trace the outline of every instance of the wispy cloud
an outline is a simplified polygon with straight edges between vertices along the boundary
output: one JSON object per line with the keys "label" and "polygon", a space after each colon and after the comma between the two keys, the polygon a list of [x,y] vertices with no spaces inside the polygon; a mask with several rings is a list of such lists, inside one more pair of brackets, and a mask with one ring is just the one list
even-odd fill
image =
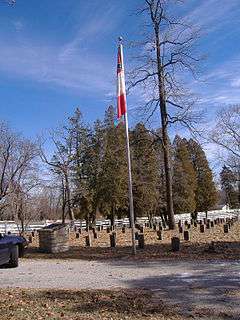
{"label": "wispy cloud", "polygon": [[[0,68],[1,72],[15,76],[26,78],[40,82],[64,87],[81,91],[97,91],[110,92],[114,75],[112,67],[114,62],[105,55],[101,54],[101,47],[95,51],[91,50],[91,41],[97,41],[103,36],[115,28],[119,20],[117,16],[110,23],[110,17],[112,17],[114,6],[110,6],[102,12],[96,10],[91,13],[84,25],[83,24],[73,39],[60,45],[42,45],[42,40],[35,39],[30,41],[23,37],[4,43],[0,41],[1,50],[0,63]],[[14,23],[15,29],[19,31],[24,27],[20,21],[15,21]]]}
{"label": "wispy cloud", "polygon": [[[227,23],[231,23],[231,19],[229,19],[231,15],[236,14],[237,10],[239,12],[239,0],[218,1],[220,0],[206,0],[204,1],[198,1],[195,3],[199,4],[193,8],[185,17],[186,20],[190,20],[204,28],[208,31],[213,31],[219,28],[221,28]],[[225,18],[228,17],[228,19]]]}
{"label": "wispy cloud", "polygon": [[16,20],[12,22],[13,25],[16,31],[19,32],[22,30],[23,30],[24,26],[23,22],[19,20]]}

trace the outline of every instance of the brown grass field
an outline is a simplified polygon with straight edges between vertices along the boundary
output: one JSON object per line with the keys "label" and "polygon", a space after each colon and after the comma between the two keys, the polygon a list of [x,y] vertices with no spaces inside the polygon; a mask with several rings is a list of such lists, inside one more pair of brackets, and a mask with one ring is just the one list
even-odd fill
{"label": "brown grass field", "polygon": [[[236,222],[231,227],[228,234],[223,232],[223,224],[214,225],[214,228],[206,229],[204,233],[200,233],[199,224],[197,227],[191,226],[190,233],[190,241],[184,241],[183,234],[179,234],[178,227],[175,231],[169,230],[163,231],[163,240],[158,240],[157,232],[148,228],[144,228],[145,244],[145,249],[137,249],[137,254],[134,258],[131,253],[131,233],[130,229],[126,229],[126,234],[122,233],[121,229],[116,230],[117,245],[116,248],[110,248],[109,234],[104,230],[98,233],[98,239],[93,239],[92,231],[89,232],[92,240],[92,247],[85,247],[85,237],[88,233],[84,230],[77,240],[75,232],[70,232],[70,249],[68,252],[55,254],[47,254],[39,252],[38,247],[38,237],[36,233],[33,241],[29,246],[25,258],[44,259],[52,258],[61,259],[82,259],[89,260],[112,259],[163,259],[196,259],[220,259],[235,260],[240,259],[240,222]],[[171,252],[171,238],[174,236],[180,237],[181,243],[179,252]],[[214,250],[209,250],[209,246],[213,240],[214,244]]]}
{"label": "brown grass field", "polygon": [[42,290],[16,289],[0,290],[0,304],[1,320],[45,320],[62,319],[75,320],[90,319],[94,320],[103,319],[112,319],[116,320],[125,319],[145,319],[168,320],[185,320],[182,316],[178,315],[177,311],[164,305],[159,299],[156,300],[151,292],[144,290],[138,290],[138,292],[131,290],[97,290],[92,291],[88,290],[75,291],[71,290]]}
{"label": "brown grass field", "polygon": [[[140,289],[136,290],[131,289],[95,290],[40,290],[15,288],[17,289],[0,289],[0,320],[42,320],[46,319],[53,320],[57,319],[76,320],[88,319],[101,320],[107,319],[111,320],[129,319],[184,320],[188,319],[205,320],[216,320],[239,319],[228,310],[224,312],[216,309],[197,308],[183,315],[182,308],[177,304],[169,306],[151,291]],[[142,260],[157,259],[203,259],[207,260],[216,259],[233,260],[240,259],[240,222],[235,222],[226,235],[223,230],[223,224],[217,225],[210,229],[205,230],[205,233],[200,233],[199,226],[190,228],[190,241],[183,241],[183,234],[179,234],[178,229],[174,231],[163,230],[163,240],[158,240],[156,231],[148,228],[144,229],[145,241],[145,249],[137,249],[137,256],[131,256],[131,230],[127,229],[125,235],[120,229],[116,230],[117,236],[117,248],[110,248],[109,234],[104,230],[98,233],[98,239],[93,239],[92,230],[90,234],[92,239],[92,247],[85,247],[85,238],[87,232],[83,232],[78,240],[74,232],[70,232],[70,250],[64,253],[54,254],[41,253],[38,249],[38,237],[36,233],[24,259],[79,259],[90,260],[113,259],[138,259]],[[170,243],[173,236],[180,236],[181,242],[180,252],[172,252]],[[232,290],[224,293],[223,298],[233,294],[236,298],[240,297],[240,290]],[[214,241],[214,251],[209,251],[209,245]]]}

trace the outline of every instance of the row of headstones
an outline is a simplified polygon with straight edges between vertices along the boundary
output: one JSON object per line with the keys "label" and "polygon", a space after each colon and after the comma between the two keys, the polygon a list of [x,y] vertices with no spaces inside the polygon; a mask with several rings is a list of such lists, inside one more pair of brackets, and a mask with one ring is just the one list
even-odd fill
{"label": "row of headstones", "polygon": [[[184,221],[185,227],[190,230],[192,225],[197,226],[199,223],[200,227],[200,232],[204,234],[206,226],[206,229],[214,228],[215,225],[222,224],[224,223],[224,233],[228,233],[231,227],[237,220],[237,218],[233,218],[221,219],[220,218],[213,221],[205,219],[202,221],[201,219],[198,223],[194,221],[195,222],[188,223],[188,221]],[[138,244],[139,248],[144,248],[144,226],[140,225],[134,226],[140,231],[135,233],[135,240],[138,240]],[[106,232],[110,233],[110,246],[115,248],[116,244],[116,234],[114,231],[115,228],[113,227],[107,227]],[[179,233],[183,234],[184,241],[190,241],[190,234],[189,230],[183,230],[182,222],[178,221]],[[158,225],[158,231],[155,223],[153,229],[157,231],[157,240],[163,240],[163,232],[164,228],[160,222]],[[94,228],[90,228],[93,233],[93,238],[97,240],[98,236],[97,231],[102,230],[98,226],[98,229]],[[91,238],[88,234],[85,238],[86,246],[91,246]],[[76,234],[76,238],[80,238],[80,234],[83,232],[80,228]],[[122,227],[122,233],[126,233],[126,227]]]}
{"label": "row of headstones", "polygon": [[228,232],[231,227],[238,219],[237,217],[232,217],[234,218],[225,218],[227,219],[222,218],[218,218],[213,220],[207,219],[201,220],[197,222],[198,221],[192,221],[192,219],[190,224],[188,221],[186,221],[184,222],[184,226],[183,225],[181,220],[179,220],[178,225],[179,233],[183,233],[184,232],[184,228],[185,226],[185,229],[191,229],[192,225],[194,225],[194,227],[200,226],[200,232],[203,233],[204,233],[206,229],[209,229],[214,228],[215,225],[218,225],[225,224],[223,225],[224,229],[224,233],[228,233]]}
{"label": "row of headstones", "polygon": [[[117,228],[121,228],[122,232],[125,233],[126,229],[129,228],[130,228],[130,226],[128,227],[125,225],[119,227],[115,226],[108,226],[105,228],[103,226],[89,227],[84,228],[85,231],[88,232],[92,230],[94,233],[94,230],[99,232],[105,229],[108,234],[109,233],[117,229]],[[147,222],[143,224],[140,224],[136,223],[135,228],[139,229],[140,228],[150,228],[156,231],[158,228],[162,230],[167,228],[167,224],[163,221],[164,222],[155,223]],[[74,232],[77,233],[77,232],[81,234],[83,230],[83,228],[79,228],[76,226],[74,226]]]}
{"label": "row of headstones", "polygon": [[[200,224],[200,232],[204,234],[206,226],[206,229],[214,228],[214,225],[224,224],[224,233],[228,233],[231,227],[238,219],[236,216],[232,218],[218,218],[213,221],[205,218],[199,221],[191,220],[189,224],[188,220],[184,222],[185,228],[190,229],[193,224],[196,228]],[[153,230],[157,231],[158,240],[163,240],[163,236],[162,231],[166,229],[167,225],[164,221],[157,223],[151,223],[147,222],[144,226],[136,223],[135,227],[139,230],[141,234],[145,233],[144,232],[144,227],[152,228]],[[181,220],[179,220],[178,225],[179,233],[183,233],[184,240],[189,241],[190,239],[190,235],[188,230],[184,230],[183,224]],[[86,232],[92,230],[94,239],[98,238],[97,232],[104,230],[103,226],[97,226],[96,228],[92,227],[86,228]],[[76,233],[76,238],[80,238],[80,234],[82,234],[82,228],[77,228],[75,225],[74,230]],[[30,233],[28,240],[32,244],[32,240],[35,236],[36,231],[35,230]],[[106,228],[106,232],[109,233],[115,230],[115,226],[109,226]],[[88,245],[91,241],[89,237],[90,236],[86,236],[86,245]],[[126,226],[122,226],[122,233],[126,233]],[[114,236],[110,235],[110,244],[112,241],[114,244],[114,240],[111,240]],[[137,232],[135,235],[135,238],[137,241],[139,236]],[[144,243],[144,239],[139,241]],[[140,235],[140,239],[142,239],[142,234]],[[140,243],[140,247],[142,246]]]}

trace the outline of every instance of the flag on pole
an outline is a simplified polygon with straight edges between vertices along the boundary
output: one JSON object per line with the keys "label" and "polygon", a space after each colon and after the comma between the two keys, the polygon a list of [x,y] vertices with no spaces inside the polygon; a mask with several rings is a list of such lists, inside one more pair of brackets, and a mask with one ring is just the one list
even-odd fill
{"label": "flag on pole", "polygon": [[118,47],[118,51],[117,68],[117,111],[118,119],[119,119],[124,115],[125,115],[127,110],[126,99],[125,79],[124,71],[123,56],[122,44],[120,43]]}
{"label": "flag on pole", "polygon": [[128,125],[127,108],[126,100],[125,77],[124,72],[123,55],[123,51],[122,38],[119,36],[118,56],[117,65],[117,107],[118,119],[121,119],[122,116],[124,116],[124,120],[126,135],[126,146],[127,154],[128,174],[129,208],[130,213],[129,218],[131,227],[132,243],[133,254],[135,255],[136,253],[135,235],[134,216],[133,194],[132,189],[132,185],[131,162],[130,150],[129,139]]}

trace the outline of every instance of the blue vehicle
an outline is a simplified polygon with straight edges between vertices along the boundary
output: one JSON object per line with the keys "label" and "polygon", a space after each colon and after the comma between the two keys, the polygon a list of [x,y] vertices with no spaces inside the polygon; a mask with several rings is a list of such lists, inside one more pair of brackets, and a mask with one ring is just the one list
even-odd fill
{"label": "blue vehicle", "polygon": [[1,235],[0,233],[0,265],[7,265],[10,267],[17,267],[18,265],[18,259],[19,257],[23,257],[25,248],[27,247],[27,242],[25,238],[21,236],[7,235]]}

